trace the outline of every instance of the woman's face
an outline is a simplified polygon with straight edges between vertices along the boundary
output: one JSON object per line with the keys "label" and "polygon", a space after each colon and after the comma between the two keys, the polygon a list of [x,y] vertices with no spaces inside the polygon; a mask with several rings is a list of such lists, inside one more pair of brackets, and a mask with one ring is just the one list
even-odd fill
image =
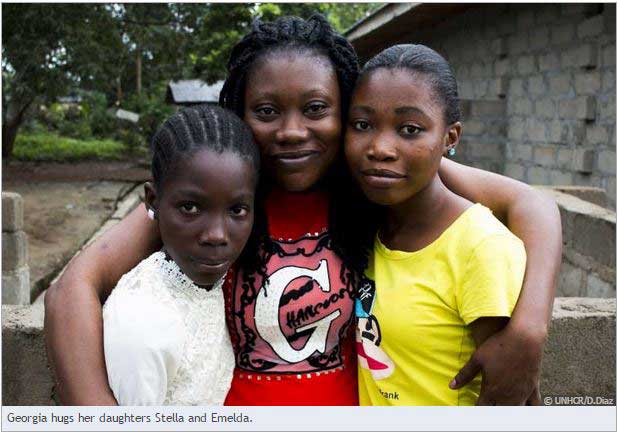
{"label": "woman's face", "polygon": [[447,126],[444,120],[443,107],[437,100],[429,80],[422,76],[414,75],[409,71],[400,69],[377,69],[361,79],[353,95],[346,134],[345,151],[352,174],[370,200],[381,205],[397,205],[406,201],[428,186],[437,175],[442,155],[457,143],[460,131],[459,123]]}
{"label": "woman's face", "polygon": [[341,138],[341,118],[340,95],[336,72],[328,58],[319,55],[282,52],[272,54],[258,61],[249,72],[246,86],[244,119],[249,125],[260,148],[263,166],[267,174],[283,189],[293,192],[305,191],[313,187],[326,173],[335,160],[338,152]]}
{"label": "woman's face", "polygon": [[196,283],[202,285],[211,285],[223,276],[240,255],[251,233],[254,213],[254,192],[256,184],[255,170],[249,162],[236,154],[231,152],[218,153],[208,149],[204,149],[177,162],[165,178],[159,195],[151,185],[146,187],[146,201],[151,208],[156,210],[158,224],[161,237],[167,252],[186,275]]}

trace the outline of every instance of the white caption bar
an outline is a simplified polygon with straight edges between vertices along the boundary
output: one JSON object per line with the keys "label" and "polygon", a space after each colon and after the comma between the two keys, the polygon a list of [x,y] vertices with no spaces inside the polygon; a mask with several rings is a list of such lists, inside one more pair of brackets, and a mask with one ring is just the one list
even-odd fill
{"label": "white caption bar", "polygon": [[616,406],[594,407],[467,407],[454,408],[442,407],[201,407],[46,407],[2,406],[2,431],[9,431],[244,431],[488,431],[616,431]]}

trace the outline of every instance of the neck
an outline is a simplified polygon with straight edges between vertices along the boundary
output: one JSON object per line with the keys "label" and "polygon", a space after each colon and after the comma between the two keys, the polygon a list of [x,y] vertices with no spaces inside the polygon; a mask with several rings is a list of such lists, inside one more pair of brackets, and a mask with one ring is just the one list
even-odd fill
{"label": "neck", "polygon": [[397,231],[411,227],[417,227],[427,225],[436,222],[437,217],[443,214],[444,210],[449,206],[454,195],[442,182],[437,173],[430,183],[416,194],[405,202],[389,207],[387,219],[387,226],[391,228],[389,231]]}

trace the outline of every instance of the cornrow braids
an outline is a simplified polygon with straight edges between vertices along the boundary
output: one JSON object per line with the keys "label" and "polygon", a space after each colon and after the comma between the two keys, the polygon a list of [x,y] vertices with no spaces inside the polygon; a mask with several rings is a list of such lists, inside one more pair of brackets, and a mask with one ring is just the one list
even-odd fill
{"label": "cornrow braids", "polygon": [[[219,154],[226,152],[234,153],[251,164],[257,178],[259,177],[260,163],[260,156],[258,148],[254,141],[251,129],[235,114],[219,107],[205,104],[183,108],[167,119],[155,134],[151,142],[151,147],[153,155],[151,169],[155,187],[161,194],[165,179],[177,163],[184,158],[190,157],[200,150],[207,149]],[[242,266],[256,270],[260,268],[260,260],[257,253],[259,243],[258,234],[266,230],[259,224],[254,223],[254,227],[246,246],[239,259]],[[265,221],[260,202],[256,197],[255,220]]]}

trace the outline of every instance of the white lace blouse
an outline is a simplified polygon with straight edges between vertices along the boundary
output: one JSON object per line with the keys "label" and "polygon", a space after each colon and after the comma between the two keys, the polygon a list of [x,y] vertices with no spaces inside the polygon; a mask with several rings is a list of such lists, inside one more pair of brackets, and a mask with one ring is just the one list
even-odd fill
{"label": "white lace blouse", "polygon": [[103,307],[105,357],[109,383],[119,405],[222,405],[230,386],[234,364],[234,357],[225,320],[224,299],[222,289],[223,279],[208,291],[197,286],[187,277],[173,261],[166,261],[164,252],[156,252],[122,277]]}

